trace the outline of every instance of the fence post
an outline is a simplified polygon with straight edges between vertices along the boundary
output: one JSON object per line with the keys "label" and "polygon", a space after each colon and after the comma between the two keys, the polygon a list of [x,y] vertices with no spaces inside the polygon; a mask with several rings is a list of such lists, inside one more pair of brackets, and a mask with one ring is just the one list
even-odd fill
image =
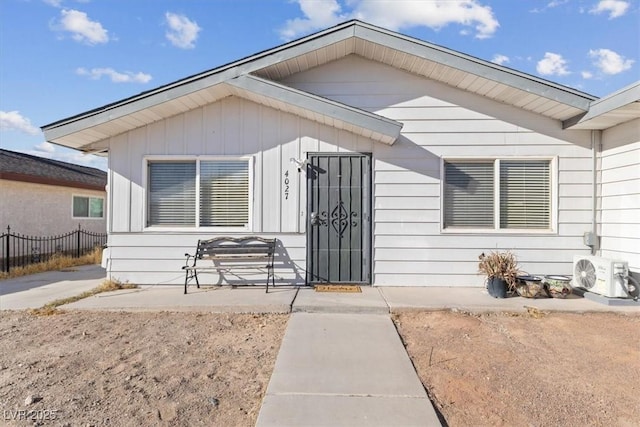
{"label": "fence post", "polygon": [[76,257],[79,258],[80,256],[81,251],[80,247],[81,239],[81,225],[80,222],[78,226],[77,237],[77,246]]}
{"label": "fence post", "polygon": [[7,229],[7,235],[5,249],[6,249],[5,253],[6,257],[6,272],[9,273],[10,269],[10,227],[8,224]]}

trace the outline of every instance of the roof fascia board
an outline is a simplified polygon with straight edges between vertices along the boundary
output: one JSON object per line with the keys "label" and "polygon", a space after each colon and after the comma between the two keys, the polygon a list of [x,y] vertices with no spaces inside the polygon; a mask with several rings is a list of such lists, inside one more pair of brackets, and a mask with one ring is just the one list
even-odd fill
{"label": "roof fascia board", "polygon": [[394,120],[331,100],[251,75],[243,75],[226,82],[227,84],[267,97],[339,120],[348,122],[358,127],[367,129],[391,138],[392,143],[399,137],[403,124]]}
{"label": "roof fascia board", "polygon": [[[357,23],[355,30],[355,36],[362,39],[445,65],[458,69],[465,72],[505,84],[518,89],[550,99],[587,111],[591,102],[596,98],[590,95],[564,87],[542,79],[538,79],[533,76],[523,73],[467,55],[435,45],[362,23]],[[429,54],[424,53],[426,47]]]}
{"label": "roof fascia board", "polygon": [[640,101],[640,81],[639,81],[612,94],[592,102],[590,107],[587,113],[568,119],[563,122],[563,128],[569,128],[578,124],[583,123],[595,118],[631,104]]}
{"label": "roof fascia board", "polygon": [[229,64],[173,83],[88,112],[46,125],[41,128],[47,140],[55,140],[65,136],[127,115],[206,88],[274,64],[341,41],[353,36],[353,30],[352,25],[333,28],[328,30]]}

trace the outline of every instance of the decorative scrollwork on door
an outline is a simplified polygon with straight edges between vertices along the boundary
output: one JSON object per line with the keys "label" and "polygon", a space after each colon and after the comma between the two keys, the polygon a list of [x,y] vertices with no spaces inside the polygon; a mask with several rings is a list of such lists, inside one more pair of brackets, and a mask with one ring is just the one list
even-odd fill
{"label": "decorative scrollwork on door", "polygon": [[343,237],[344,233],[349,226],[355,227],[359,224],[357,220],[358,216],[357,212],[348,212],[344,206],[344,204],[341,200],[332,211],[331,216],[331,224],[335,231],[338,233],[339,237]]}

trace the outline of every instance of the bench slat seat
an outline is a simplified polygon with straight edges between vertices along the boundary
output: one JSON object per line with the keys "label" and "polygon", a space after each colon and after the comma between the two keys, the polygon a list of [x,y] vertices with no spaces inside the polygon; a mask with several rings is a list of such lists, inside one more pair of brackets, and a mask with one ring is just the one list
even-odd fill
{"label": "bench slat seat", "polygon": [[[198,288],[200,288],[197,272],[204,270],[216,270],[219,274],[230,273],[234,270],[245,269],[252,269],[267,273],[266,288],[267,294],[270,280],[275,287],[274,262],[276,239],[267,239],[255,236],[238,238],[228,237],[218,237],[206,240],[199,240],[194,255],[186,254],[186,265],[181,268],[185,271],[185,280],[184,293],[187,294],[187,285],[191,279],[195,279]],[[207,265],[197,264],[199,260],[210,260],[213,264]]]}

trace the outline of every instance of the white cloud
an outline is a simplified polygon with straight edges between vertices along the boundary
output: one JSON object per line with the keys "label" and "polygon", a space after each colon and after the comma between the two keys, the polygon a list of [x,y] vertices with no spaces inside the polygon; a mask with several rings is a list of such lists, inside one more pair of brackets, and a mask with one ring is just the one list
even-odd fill
{"label": "white cloud", "polygon": [[589,10],[589,13],[594,14],[609,13],[609,19],[613,19],[624,15],[630,6],[628,1],[618,0],[600,0],[596,6]]}
{"label": "white cloud", "polygon": [[569,2],[569,0],[553,0],[549,2],[543,7],[541,8],[535,8],[530,11],[532,13],[540,13],[544,12],[548,9],[550,9],[558,7]]}
{"label": "white cloud", "polygon": [[184,49],[191,49],[195,47],[195,42],[201,29],[195,21],[192,21],[185,16],[168,12],[165,14],[166,22],[170,29],[165,34],[167,39],[175,46]]}
{"label": "white cloud", "polygon": [[35,146],[36,150],[43,152],[49,153],[53,153],[55,151],[55,147],[50,143],[46,141],[43,141],[42,143]]}
{"label": "white cloud", "polygon": [[106,43],[109,41],[108,31],[98,22],[90,20],[86,13],[72,9],[68,10],[61,10],[61,16],[56,28],[61,31],[65,31],[71,33],[74,40],[91,45]]}
{"label": "white cloud", "polygon": [[57,8],[61,7],[62,3],[63,0],[43,0],[43,2],[49,5]]}
{"label": "white cloud", "polygon": [[92,167],[104,170],[107,170],[107,160],[106,158],[94,155],[89,155],[73,150],[63,149],[63,151],[57,151],[55,146],[49,142],[43,141],[42,143],[35,146],[30,150],[25,150],[24,153],[44,158],[61,161],[69,163]]}
{"label": "white cloud", "polygon": [[553,8],[558,7],[569,2],[569,0],[552,0],[554,1],[550,1],[547,5],[548,8]]}
{"label": "white cloud", "polygon": [[508,58],[507,56],[500,54],[496,54],[491,61],[491,62],[495,63],[499,65],[503,65],[506,63],[510,62],[509,56]]}
{"label": "white cloud", "polygon": [[23,116],[17,111],[11,111],[7,112],[3,111],[0,111],[0,130],[13,130],[21,132],[32,135],[36,135],[40,133],[39,129],[32,125],[29,119]]}
{"label": "white cloud", "polygon": [[[484,6],[477,0],[344,0],[344,5],[351,7],[351,11],[345,13],[341,4],[338,0],[295,0],[299,5],[304,17],[288,20],[280,31],[281,38],[288,40],[309,32],[331,26],[348,19],[359,19],[392,30],[398,30],[405,28],[423,26],[438,30],[450,24],[456,24],[474,29],[476,38],[482,39],[491,37],[500,26],[490,6]],[[467,28],[462,30],[463,35],[469,32]]]}
{"label": "white cloud", "polygon": [[306,0],[297,0],[304,17],[287,20],[285,26],[280,30],[280,34],[283,39],[290,40],[302,34],[308,33],[318,29],[329,27],[349,18],[347,15],[340,14],[341,7],[337,0],[326,0],[322,1]]}
{"label": "white cloud", "polygon": [[135,73],[127,71],[123,72],[118,72],[111,68],[92,68],[90,71],[85,68],[78,68],[75,73],[82,76],[86,76],[92,79],[97,80],[104,76],[106,76],[110,78],[113,83],[148,83],[152,78],[152,76],[141,72]]}
{"label": "white cloud", "polygon": [[592,73],[589,71],[582,71],[581,74],[583,79],[589,79],[593,78],[593,73]]}
{"label": "white cloud", "polygon": [[543,75],[556,75],[561,76],[571,74],[567,68],[567,61],[559,54],[548,52],[546,52],[544,58],[538,62],[536,68],[537,72]]}
{"label": "white cloud", "polygon": [[618,74],[631,68],[634,60],[624,58],[624,57],[613,51],[608,49],[598,49],[594,50],[590,50],[589,55],[594,61],[594,65],[605,74],[612,75]]}

